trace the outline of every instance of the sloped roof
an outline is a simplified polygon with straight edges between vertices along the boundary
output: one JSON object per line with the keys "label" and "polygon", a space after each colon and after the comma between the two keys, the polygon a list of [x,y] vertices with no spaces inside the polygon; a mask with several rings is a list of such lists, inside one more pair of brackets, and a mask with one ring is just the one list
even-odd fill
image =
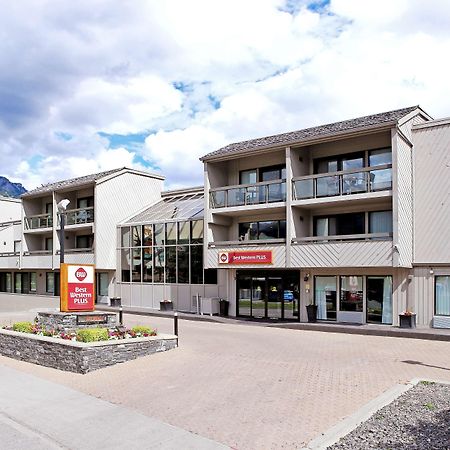
{"label": "sloped roof", "polygon": [[338,122],[280,134],[233,143],[209,153],[201,158],[201,161],[248,151],[266,148],[303,142],[319,138],[352,131],[362,130],[366,128],[372,128],[383,125],[394,124],[402,118],[419,107],[413,106],[405,108]]}
{"label": "sloped roof", "polygon": [[145,175],[158,177],[163,179],[163,177],[145,172],[136,171],[136,170],[125,167],[114,169],[93,174],[88,175],[65,180],[58,181],[53,183],[46,184],[27,192],[20,197],[25,198],[42,194],[64,189],[70,188],[74,188],[78,186],[93,184],[98,180],[118,172],[125,170],[127,170]]}
{"label": "sloped roof", "polygon": [[197,188],[191,192],[187,192],[181,195],[170,195],[166,192],[161,200],[127,220],[124,224],[139,223],[147,223],[169,221],[202,219],[204,215],[204,191]]}

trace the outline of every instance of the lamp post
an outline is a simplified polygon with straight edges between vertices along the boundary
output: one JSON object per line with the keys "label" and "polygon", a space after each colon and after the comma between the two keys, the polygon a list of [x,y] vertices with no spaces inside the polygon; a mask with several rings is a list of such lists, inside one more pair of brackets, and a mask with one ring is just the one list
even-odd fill
{"label": "lamp post", "polygon": [[59,213],[60,219],[60,264],[64,264],[64,233],[65,217],[67,206],[69,205],[70,201],[67,199],[62,199],[57,205],[58,215]]}

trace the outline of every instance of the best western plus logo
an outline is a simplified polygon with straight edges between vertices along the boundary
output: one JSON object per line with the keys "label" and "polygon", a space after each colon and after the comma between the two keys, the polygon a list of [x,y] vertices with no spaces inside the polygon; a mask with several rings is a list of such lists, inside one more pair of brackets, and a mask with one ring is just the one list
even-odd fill
{"label": "best western plus logo", "polygon": [[75,273],[75,277],[81,282],[86,278],[87,274],[87,273],[83,268],[79,268]]}

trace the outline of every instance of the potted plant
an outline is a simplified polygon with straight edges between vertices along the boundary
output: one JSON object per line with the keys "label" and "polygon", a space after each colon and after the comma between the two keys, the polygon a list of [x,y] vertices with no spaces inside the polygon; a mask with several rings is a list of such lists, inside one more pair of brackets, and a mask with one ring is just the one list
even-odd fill
{"label": "potted plant", "polygon": [[313,323],[317,321],[317,305],[310,303],[312,304],[310,304],[306,306],[308,319],[308,322]]}
{"label": "potted plant", "polygon": [[170,300],[164,300],[160,301],[160,311],[173,311],[173,302]]}
{"label": "potted plant", "polygon": [[411,311],[412,310],[406,309],[405,311],[400,314],[399,315],[399,324],[400,328],[416,328],[416,314]]}

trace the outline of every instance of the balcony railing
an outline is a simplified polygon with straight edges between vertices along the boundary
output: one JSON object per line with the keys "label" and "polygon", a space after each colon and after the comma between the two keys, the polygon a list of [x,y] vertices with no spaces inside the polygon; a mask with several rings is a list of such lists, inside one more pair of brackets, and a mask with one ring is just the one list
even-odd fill
{"label": "balcony railing", "polygon": [[[64,252],[65,254],[69,254],[88,253],[93,253],[94,251],[93,247],[90,247],[86,248],[81,248],[65,249]],[[60,254],[60,250],[57,250],[56,253],[58,255]]]}
{"label": "balcony railing", "polygon": [[393,233],[369,233],[367,234],[338,235],[324,236],[317,236],[297,238],[292,238],[292,243],[297,244],[301,244],[320,243],[334,241],[332,242],[341,241],[353,241],[357,240],[361,241],[366,240],[392,240]]}
{"label": "balcony railing", "polygon": [[392,190],[392,164],[387,164],[380,166],[353,170],[322,174],[318,174],[294,178],[293,183],[293,200],[299,200],[310,199],[354,194],[388,190]]}
{"label": "balcony railing", "polygon": [[52,250],[30,250],[32,251],[27,251],[23,252],[23,255],[26,256],[37,256],[46,255],[50,255],[52,254]]}
{"label": "balcony railing", "polygon": [[281,245],[279,244],[285,245],[287,239],[281,238],[275,239],[246,240],[230,241],[215,241],[208,244],[208,248],[225,247],[245,246],[272,245]]}
{"label": "balcony railing", "polygon": [[252,205],[280,202],[286,201],[286,184],[285,180],[282,181],[278,180],[276,181],[264,182],[252,184],[231,186],[226,188],[211,189],[210,196],[210,204],[211,208],[219,208]]}
{"label": "balcony railing", "polygon": [[34,215],[25,217],[25,229],[30,230],[44,228],[50,228],[53,226],[53,222],[52,215],[50,214],[41,214],[39,215]]}
{"label": "balcony railing", "polygon": [[66,212],[66,225],[76,225],[90,223],[94,222],[94,207],[86,207],[88,208],[83,208],[68,210]]}

